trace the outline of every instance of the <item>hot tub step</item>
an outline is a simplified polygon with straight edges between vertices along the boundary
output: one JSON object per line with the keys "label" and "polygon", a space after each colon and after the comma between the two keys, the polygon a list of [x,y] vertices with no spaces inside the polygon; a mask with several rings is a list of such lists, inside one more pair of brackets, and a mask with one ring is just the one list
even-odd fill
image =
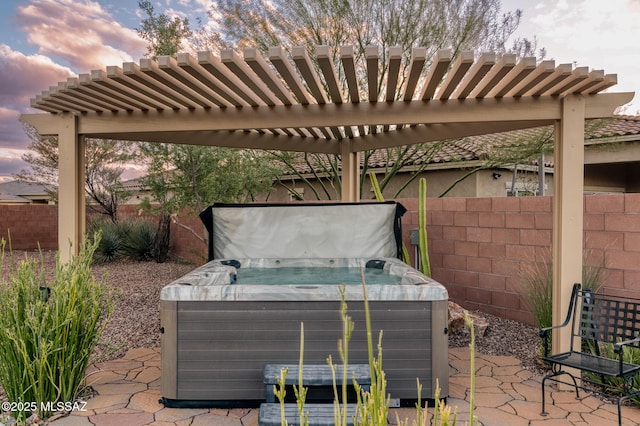
{"label": "hot tub step", "polygon": [[[299,366],[295,364],[268,364],[264,366],[263,375],[263,381],[266,386],[266,402],[271,403],[275,402],[274,387],[280,377],[282,369],[287,369],[287,375],[285,379],[285,385],[294,385],[298,384],[299,378]],[[303,365],[303,386],[308,387],[333,387],[333,376],[331,366],[324,364],[316,365]],[[371,383],[370,369],[368,364],[354,364],[347,366],[347,384],[352,385],[354,377],[363,390],[368,391]],[[344,367],[339,364],[336,368],[335,378],[337,387],[342,385]],[[331,394],[329,399],[333,399]]]}
{"label": "hot tub step", "polygon": [[[308,421],[309,426],[333,426],[335,425],[333,404],[304,404],[304,411],[308,413]],[[281,406],[277,403],[264,403],[260,405],[259,418],[259,426],[281,426]],[[296,403],[288,403],[284,405],[284,412],[287,423],[291,426],[300,425],[298,410]],[[352,426],[354,417],[356,410],[356,404],[347,404],[347,425]]]}

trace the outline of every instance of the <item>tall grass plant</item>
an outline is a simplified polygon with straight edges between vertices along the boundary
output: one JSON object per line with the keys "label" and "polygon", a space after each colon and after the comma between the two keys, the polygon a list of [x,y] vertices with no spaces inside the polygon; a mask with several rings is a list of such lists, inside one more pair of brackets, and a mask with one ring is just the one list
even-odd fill
{"label": "tall grass plant", "polygon": [[[521,276],[523,281],[523,293],[531,311],[534,315],[540,328],[552,326],[553,269],[551,260],[545,260],[540,262],[534,262],[525,266],[522,270]],[[604,280],[604,267],[600,265],[587,264],[590,258],[588,249],[583,256],[582,279],[582,289],[598,292]],[[546,253],[545,259],[550,259],[550,253]]]}
{"label": "tall grass plant", "polygon": [[[79,254],[66,263],[62,263],[58,254],[53,278],[47,278],[43,258],[17,261],[10,252],[8,278],[0,280],[0,383],[4,389],[8,401],[28,403],[29,410],[13,413],[16,418],[23,419],[35,409],[41,419],[51,414],[46,408],[61,403],[72,403],[83,387],[86,369],[93,351],[114,307],[115,295],[103,278],[98,280],[93,276],[91,268],[94,252],[100,241],[98,235],[91,243],[87,242],[82,246]],[[5,270],[5,243],[2,242],[1,266]]]}
{"label": "tall grass plant", "polygon": [[[369,390],[364,390],[354,377],[351,382],[356,392],[357,401],[355,414],[351,420],[355,426],[388,426],[390,397],[386,389],[386,379],[382,364],[382,329],[380,332],[377,345],[377,356],[374,355],[371,321],[364,272],[361,270],[369,369],[370,367],[371,382]],[[327,359],[328,366],[332,367],[334,400],[334,426],[344,426],[348,425],[347,392],[348,382],[347,378],[349,345],[354,327],[354,322],[347,312],[347,306],[343,287],[340,291],[341,301],[340,317],[343,323],[342,338],[338,341],[339,352],[343,366],[342,388],[338,391],[336,375],[337,368],[330,355]],[[457,413],[440,398],[440,389],[437,382],[434,397],[436,404],[431,425],[435,426],[457,426]],[[474,413],[475,383],[475,337],[473,321],[465,310],[465,325],[470,329],[470,361],[471,365],[470,394],[470,419],[467,425],[474,426],[479,423]],[[281,426],[288,426],[285,416],[285,382],[287,371],[283,369],[277,384],[274,388],[274,392],[280,403],[281,411]],[[410,426],[428,426],[428,408],[423,408],[421,397],[422,386],[417,379],[418,401],[416,405],[416,416]],[[300,425],[308,424],[308,413],[304,411],[305,388],[304,392],[296,391],[296,395]],[[302,387],[302,378],[304,343],[303,325],[301,325],[301,337],[299,375],[299,386]],[[401,426],[409,426],[409,419],[401,420],[396,413],[396,425]]]}

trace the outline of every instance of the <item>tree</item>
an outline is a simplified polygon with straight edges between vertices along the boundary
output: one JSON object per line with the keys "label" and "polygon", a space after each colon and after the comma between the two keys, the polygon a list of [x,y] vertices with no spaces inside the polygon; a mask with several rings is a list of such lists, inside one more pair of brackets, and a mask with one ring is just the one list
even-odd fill
{"label": "tree", "polygon": [[[328,45],[335,64],[339,62],[339,46],[352,44],[357,61],[363,61],[367,46],[376,45],[381,47],[376,93],[384,93],[387,76],[387,54],[390,46],[401,46],[404,54],[395,99],[399,98],[404,81],[412,47],[423,47],[427,48],[427,63],[440,49],[451,48],[454,60],[464,50],[505,52],[509,50],[521,56],[530,56],[536,49],[536,40],[517,39],[510,50],[505,44],[519,24],[522,12],[518,10],[502,13],[500,0],[270,0],[222,0],[215,10],[211,10],[210,17],[218,21],[220,28],[225,28],[223,38],[227,45],[236,45],[240,48],[254,47],[265,53],[271,45],[305,46],[313,59],[315,46]],[[326,184],[340,189],[339,156],[308,154],[277,153],[271,153],[286,165],[291,173],[296,174],[293,164],[301,162],[308,164],[313,172],[330,181]],[[421,155],[422,169],[429,164],[429,156],[437,156],[439,144],[386,149],[386,157],[393,160],[394,165],[388,169],[380,184],[383,190],[394,174],[407,165],[416,161],[415,155]],[[367,176],[370,158],[375,155],[375,151],[365,151],[361,179],[361,184]],[[366,75],[360,75],[360,99],[368,100]],[[343,92],[346,92],[346,82],[342,80]],[[325,185],[323,192],[330,197]],[[540,56],[544,56],[544,50],[540,50]],[[415,176],[422,170],[417,169]]]}
{"label": "tree", "polygon": [[207,238],[203,228],[201,234],[179,221],[178,213],[184,210],[196,215],[213,202],[241,202],[254,201],[257,194],[268,193],[273,185],[273,181],[279,170],[259,152],[254,151],[228,148],[150,143],[143,143],[140,148],[141,153],[148,159],[147,173],[142,180],[145,185],[149,187],[153,196],[153,200],[147,200],[145,204],[150,205],[152,201],[157,203],[162,217],[170,217],[174,223],[186,229],[206,244]]}
{"label": "tree", "polygon": [[[147,174],[142,180],[151,190],[154,200],[147,200],[147,204],[157,203],[157,210],[160,214],[155,247],[156,261],[161,262],[166,259],[170,240],[170,225],[172,221],[188,230],[202,241],[206,243],[206,236],[179,222],[177,214],[184,209],[196,214],[213,202],[235,202],[247,200],[259,193],[268,193],[277,174],[272,162],[269,158],[255,151],[215,147],[150,143],[142,143],[139,150],[147,162]],[[156,15],[150,3],[145,0],[141,0],[138,4],[147,15],[137,33],[149,42],[148,52],[154,58],[160,55],[176,55],[183,41],[193,36],[187,20],[178,17],[171,19],[165,14]],[[209,35],[205,34],[201,37],[212,39]]]}
{"label": "tree", "polygon": [[174,56],[180,51],[183,41],[192,35],[189,25],[188,19],[183,19],[179,17],[170,18],[164,13],[158,15],[154,13],[154,9],[152,3],[148,0],[139,0],[138,5],[147,16],[142,22],[140,28],[136,28],[139,35],[149,43],[147,50],[149,55],[154,59],[159,55]]}
{"label": "tree", "polygon": [[[132,152],[130,143],[114,140],[92,139],[87,138],[86,142],[85,159],[85,190],[89,208],[99,213],[108,216],[113,222],[117,221],[117,214],[119,203],[131,194],[123,188],[121,177],[124,170],[123,165],[131,158]],[[22,156],[22,160],[30,164],[31,168],[22,170],[14,176],[17,180],[34,183],[45,184],[54,189],[52,196],[57,199],[58,175],[59,170],[58,161],[58,141],[56,137],[41,137],[33,127],[23,124],[25,132],[31,140],[28,147],[30,151]]]}

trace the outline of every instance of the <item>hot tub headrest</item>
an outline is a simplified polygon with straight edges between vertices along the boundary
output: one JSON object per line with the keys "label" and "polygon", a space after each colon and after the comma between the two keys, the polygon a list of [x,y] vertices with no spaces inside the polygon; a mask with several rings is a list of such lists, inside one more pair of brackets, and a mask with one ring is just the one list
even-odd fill
{"label": "hot tub headrest", "polygon": [[407,211],[401,203],[391,202],[264,204],[213,204],[199,215],[209,234],[209,260],[224,258],[293,258],[364,257],[402,257],[401,217]]}

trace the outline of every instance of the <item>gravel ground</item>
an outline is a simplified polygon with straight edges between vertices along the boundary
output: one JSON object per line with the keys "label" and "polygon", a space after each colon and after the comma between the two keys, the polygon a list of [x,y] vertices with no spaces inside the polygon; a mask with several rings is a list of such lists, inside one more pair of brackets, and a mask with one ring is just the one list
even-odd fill
{"label": "gravel ground", "polygon": [[[107,283],[120,290],[121,294],[118,300],[113,314],[95,351],[94,360],[107,360],[121,357],[131,348],[159,346],[159,293],[163,286],[192,270],[195,266],[187,263],[172,261],[162,263],[121,260],[112,263],[93,266],[96,276],[106,275]],[[476,312],[489,320],[489,326],[484,336],[476,338],[476,350],[484,354],[513,356],[521,360],[524,366],[533,370],[540,370],[536,358],[540,341],[535,328],[515,321],[507,320],[484,313]],[[450,336],[450,347],[460,347],[469,345],[469,336],[462,334]],[[44,251],[43,256],[46,270],[51,271],[55,263],[55,253]],[[37,253],[14,251],[13,255],[14,259],[22,259],[26,256],[37,256]]]}

